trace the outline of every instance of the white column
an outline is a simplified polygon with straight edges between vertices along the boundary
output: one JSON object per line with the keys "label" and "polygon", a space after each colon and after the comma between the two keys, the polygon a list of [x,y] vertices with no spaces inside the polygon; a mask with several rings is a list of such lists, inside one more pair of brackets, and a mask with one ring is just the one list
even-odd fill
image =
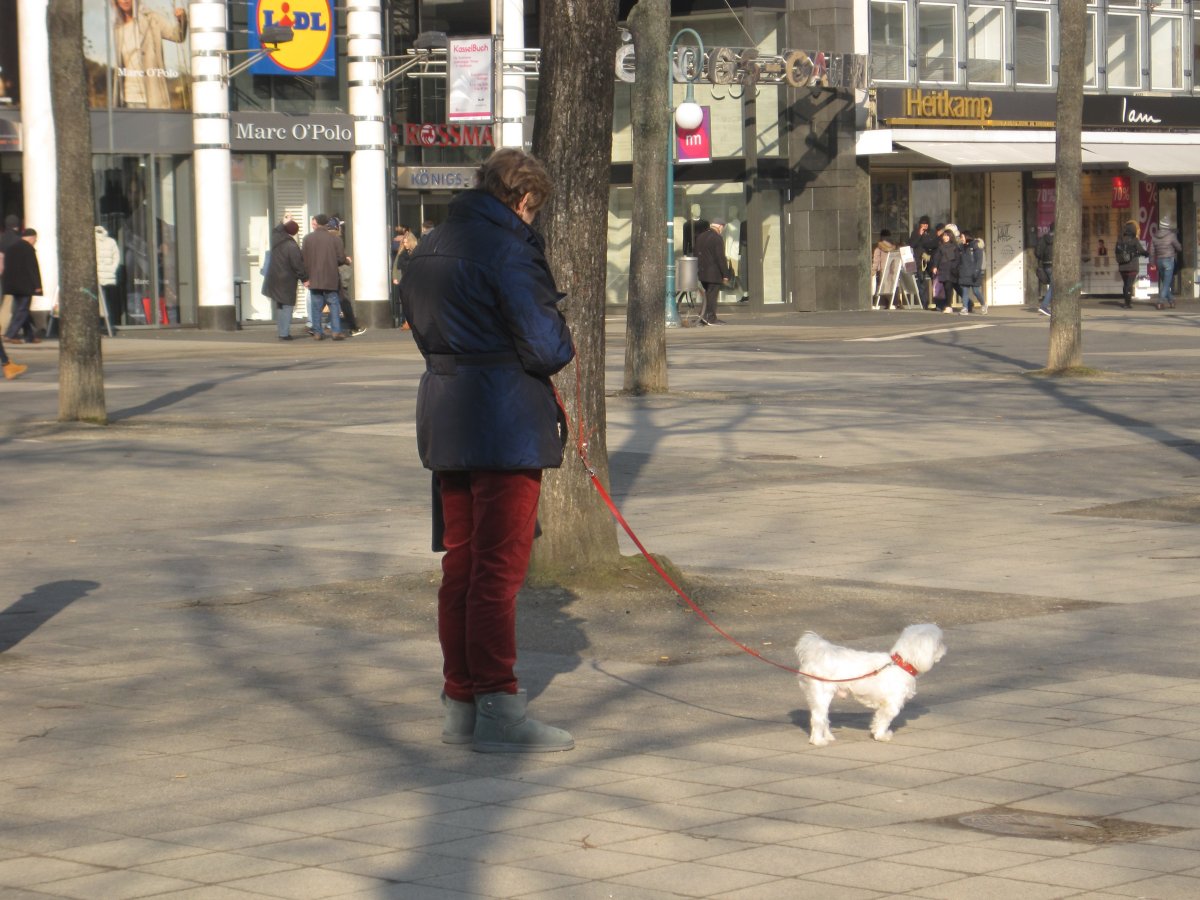
{"label": "white column", "polygon": [[523,66],[525,46],[524,13],[524,0],[493,0],[494,29],[499,36],[501,56],[499,95],[500,99],[498,114],[501,121],[500,128],[495,130],[494,139],[497,147],[509,147],[522,148],[524,144],[524,122],[526,115],[526,82]]}
{"label": "white column", "polygon": [[49,309],[52,305],[59,278],[58,247],[56,147],[51,100],[50,65],[46,0],[19,0],[17,14],[21,92],[22,181],[24,201],[24,225],[38,231],[37,254],[44,287],[44,297],[34,299],[32,309]]}
{"label": "white column", "polygon": [[189,6],[192,85],[196,233],[199,237],[196,249],[198,312],[198,325],[203,329],[230,330],[235,329],[233,244],[237,229],[232,217],[229,109],[226,77],[226,4],[220,0],[194,0]]}
{"label": "white column", "polygon": [[351,162],[351,217],[350,238],[354,247],[348,251],[353,261],[356,312],[363,324],[391,324],[389,297],[390,293],[389,259],[390,237],[387,226],[388,166],[386,121],[384,115],[382,55],[382,11],[378,0],[347,0],[346,21],[349,110],[354,120],[354,150]]}

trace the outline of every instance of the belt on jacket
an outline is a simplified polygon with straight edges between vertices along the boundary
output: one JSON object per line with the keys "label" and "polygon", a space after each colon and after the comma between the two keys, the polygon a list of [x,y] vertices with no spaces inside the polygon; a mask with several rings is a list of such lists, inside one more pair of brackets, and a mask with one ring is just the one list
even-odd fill
{"label": "belt on jacket", "polygon": [[430,354],[426,360],[428,371],[441,375],[455,375],[459,366],[475,367],[523,368],[516,352],[505,352],[470,354]]}

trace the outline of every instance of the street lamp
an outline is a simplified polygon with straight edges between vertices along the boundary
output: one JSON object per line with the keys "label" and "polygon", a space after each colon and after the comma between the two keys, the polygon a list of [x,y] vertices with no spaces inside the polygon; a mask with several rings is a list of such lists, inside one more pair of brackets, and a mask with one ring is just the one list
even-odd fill
{"label": "street lamp", "polygon": [[[703,120],[703,110],[694,100],[694,83],[698,81],[704,64],[704,46],[700,35],[692,28],[685,28],[676,33],[671,43],[668,61],[668,112],[672,109],[675,78],[676,48],[681,38],[688,34],[694,41],[695,47],[686,47],[685,55],[691,58],[688,65],[681,65],[680,69],[687,85],[685,99],[672,113],[673,125],[682,130],[693,130],[701,125]],[[675,262],[674,211],[674,178],[675,128],[669,125],[666,165],[666,207],[667,253],[665,305],[667,327],[677,327],[681,324],[675,300],[676,267]]]}

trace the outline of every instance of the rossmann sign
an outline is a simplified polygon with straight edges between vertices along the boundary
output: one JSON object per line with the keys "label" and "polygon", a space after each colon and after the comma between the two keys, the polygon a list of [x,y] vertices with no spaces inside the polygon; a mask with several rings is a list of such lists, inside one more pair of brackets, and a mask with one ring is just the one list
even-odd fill
{"label": "rossmann sign", "polygon": [[257,75],[281,75],[336,76],[335,27],[334,7],[329,0],[254,0],[252,7],[254,25],[249,30],[248,45],[251,49],[261,49],[261,31],[268,27],[290,27],[293,32],[293,41],[279,45],[265,57],[254,64],[249,71]]}
{"label": "rossmann sign", "polygon": [[425,123],[407,123],[404,127],[404,144],[411,146],[442,147],[493,146],[492,129],[490,125],[477,126]]}

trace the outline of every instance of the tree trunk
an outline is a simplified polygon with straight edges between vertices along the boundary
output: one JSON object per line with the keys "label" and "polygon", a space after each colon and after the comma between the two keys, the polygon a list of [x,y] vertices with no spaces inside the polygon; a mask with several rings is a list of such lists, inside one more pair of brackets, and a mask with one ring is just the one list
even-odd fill
{"label": "tree trunk", "polygon": [[631,232],[624,382],[624,390],[635,394],[664,393],[668,391],[665,296],[666,272],[666,249],[664,238],[666,211],[666,167],[669,163],[667,144],[669,138],[671,97],[668,87],[668,58],[670,38],[670,0],[639,0],[626,22],[634,38],[636,65],[631,107],[633,186],[634,199]]}
{"label": "tree trunk", "polygon": [[1083,2],[1060,3],[1060,51],[1057,96],[1056,129],[1056,213],[1052,279],[1052,311],[1047,370],[1057,372],[1082,365],[1081,292],[1081,128],[1083,97],[1085,11]]}
{"label": "tree trunk", "polygon": [[567,294],[562,307],[573,334],[578,359],[555,379],[569,417],[572,433],[562,469],[546,470],[539,513],[543,534],[535,543],[531,571],[535,578],[552,578],[575,571],[600,569],[614,565],[619,558],[615,523],[594,489],[576,452],[578,436],[585,438],[589,460],[602,482],[608,483],[605,398],[605,343],[604,324],[613,93],[611,83],[617,36],[616,4],[608,0],[547,0],[542,4],[541,67],[532,151],[544,163],[556,186],[553,196],[540,213],[539,224],[546,238],[548,260],[559,288]]}
{"label": "tree trunk", "polygon": [[81,0],[49,0],[47,10],[51,66],[51,95],[56,147],[59,274],[58,299],[60,330],[59,371],[59,420],[107,424],[99,325],[99,305],[95,247],[90,121],[85,92],[87,82],[83,57]]}

